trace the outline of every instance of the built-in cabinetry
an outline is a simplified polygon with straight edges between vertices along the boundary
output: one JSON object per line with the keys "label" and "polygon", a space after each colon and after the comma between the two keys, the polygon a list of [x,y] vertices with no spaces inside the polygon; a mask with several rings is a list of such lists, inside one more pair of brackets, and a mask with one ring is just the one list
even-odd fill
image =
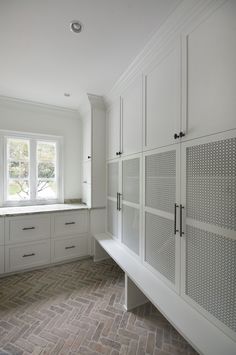
{"label": "built-in cabinetry", "polygon": [[82,200],[88,207],[105,207],[105,160],[106,138],[105,134],[106,130],[105,109],[102,97],[94,95],[87,94],[80,106],[80,113],[83,125],[83,155],[82,178]]}
{"label": "built-in cabinetry", "polygon": [[[123,83],[116,91],[119,103],[114,105],[115,99],[112,93],[107,117],[108,135],[113,134],[108,140],[107,165],[107,233],[113,236],[122,247],[133,255],[153,274],[185,301],[230,337],[236,341],[236,305],[235,301],[236,239],[236,75],[235,67],[236,57],[236,4],[234,0],[214,3],[198,13],[183,25],[163,44],[147,53],[137,70],[136,79],[132,79],[132,84]],[[139,127],[143,127],[142,154],[137,137]],[[142,100],[138,95],[139,82],[142,86]],[[127,95],[124,87],[128,87],[134,92]],[[123,144],[126,140],[128,149],[126,154]],[[125,113],[125,104],[128,108]]]}
{"label": "built-in cabinetry", "polygon": [[107,159],[115,159],[115,158],[141,152],[142,150],[143,131],[142,130],[143,126],[142,117],[143,104],[142,97],[142,75],[140,75],[122,92],[122,96],[115,100],[112,105],[108,108],[107,113]]}
{"label": "built-in cabinetry", "polygon": [[0,216],[0,273],[1,275],[4,271],[4,218],[1,218]]}
{"label": "built-in cabinetry", "polygon": [[87,210],[51,213],[15,216],[0,218],[0,272],[9,273],[25,269],[29,269],[40,266],[89,255],[91,254],[91,247],[89,228],[89,214]]}

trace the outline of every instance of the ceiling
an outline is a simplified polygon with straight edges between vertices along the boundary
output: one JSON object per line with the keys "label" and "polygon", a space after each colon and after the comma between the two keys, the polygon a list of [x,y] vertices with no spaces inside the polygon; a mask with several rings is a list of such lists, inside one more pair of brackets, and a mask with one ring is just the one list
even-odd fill
{"label": "ceiling", "polygon": [[[20,0],[0,0],[0,95],[12,97],[71,108],[77,108],[80,97],[87,92],[100,95],[107,94],[119,77],[155,32],[180,2],[180,0]],[[80,35],[70,32],[69,25],[72,20],[80,20],[85,27]],[[72,95],[68,98],[64,96],[65,91]]]}

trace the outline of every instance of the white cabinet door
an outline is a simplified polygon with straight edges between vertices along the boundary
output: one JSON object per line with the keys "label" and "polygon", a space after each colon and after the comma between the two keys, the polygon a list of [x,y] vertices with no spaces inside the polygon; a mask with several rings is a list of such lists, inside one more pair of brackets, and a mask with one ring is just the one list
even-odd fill
{"label": "white cabinet door", "polygon": [[122,155],[128,155],[141,152],[142,150],[142,88],[142,78],[140,75],[122,95],[122,135],[121,139],[122,143]]}
{"label": "white cabinet door", "polygon": [[188,31],[186,39],[187,55],[187,95],[188,99],[187,106],[187,127],[185,121],[182,126],[187,130],[185,139],[190,139],[208,135],[236,128],[236,72],[235,68],[236,58],[236,28],[235,24],[236,20],[236,2],[234,0],[226,2],[197,26],[197,27]]}
{"label": "white cabinet door", "polygon": [[144,195],[145,199],[144,206],[144,216],[145,254],[144,256],[145,264],[167,282],[169,286],[179,292],[180,282],[180,238],[178,233],[179,229],[178,221],[179,207],[178,203],[180,195],[180,170],[179,166],[180,158],[180,144],[170,146],[166,148],[160,148],[154,151],[145,154]]}
{"label": "white cabinet door", "polygon": [[182,200],[184,215],[183,221],[184,233],[181,239],[182,249],[181,257],[182,261],[182,293],[188,301],[223,330],[236,339],[236,285],[235,281],[236,277],[236,158],[236,130],[183,143],[181,148],[182,176]]}
{"label": "white cabinet door", "polygon": [[83,160],[85,161],[89,159],[91,159],[91,112],[90,112],[84,117],[83,122]]}
{"label": "white cabinet door", "polygon": [[181,106],[180,75],[180,40],[171,47],[171,48],[161,59],[146,71],[145,76],[145,124],[144,149],[148,150],[168,145],[176,142],[173,135],[180,132]]}
{"label": "white cabinet door", "polygon": [[141,243],[140,239],[141,231],[141,167],[142,167],[140,155],[136,155],[122,161],[122,196],[121,211],[122,215],[121,220],[122,225],[121,236],[121,240],[124,245],[136,255],[140,257]]}
{"label": "white cabinet door", "polygon": [[121,125],[120,108],[120,104],[121,106],[120,100],[119,98],[107,112],[107,157],[108,159],[112,159],[117,158],[118,154],[121,150],[120,123]]}
{"label": "white cabinet door", "polygon": [[0,245],[0,274],[4,273],[4,246],[2,245]]}
{"label": "white cabinet door", "polygon": [[2,217],[0,217],[0,245],[4,245],[4,218]]}
{"label": "white cabinet door", "polygon": [[106,228],[108,233],[115,238],[120,238],[120,232],[119,228],[120,220],[120,213],[118,201],[118,194],[120,191],[120,163],[117,161],[113,162],[111,162],[107,164],[107,226]]}

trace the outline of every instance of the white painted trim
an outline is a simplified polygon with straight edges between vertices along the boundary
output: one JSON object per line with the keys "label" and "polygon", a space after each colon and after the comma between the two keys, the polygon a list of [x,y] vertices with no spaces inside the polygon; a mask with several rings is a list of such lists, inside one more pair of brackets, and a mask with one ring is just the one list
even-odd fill
{"label": "white painted trim", "polygon": [[[7,130],[0,130],[0,142],[2,150],[2,153],[0,157],[0,165],[2,168],[0,171],[0,182],[2,182],[0,190],[0,206],[4,207],[9,206],[21,206],[34,205],[47,204],[64,203],[64,160],[63,147],[64,141],[62,136],[49,135],[45,135],[33,133],[20,132]],[[7,157],[6,140],[11,137],[15,138],[26,139],[30,141],[30,162],[32,161],[33,166],[30,167],[29,179],[30,185],[30,199],[23,201],[7,201],[7,166],[6,168],[7,161]],[[54,199],[36,199],[36,193],[35,188],[32,181],[36,181],[36,141],[55,142],[56,144],[56,169],[58,194],[58,198]]]}

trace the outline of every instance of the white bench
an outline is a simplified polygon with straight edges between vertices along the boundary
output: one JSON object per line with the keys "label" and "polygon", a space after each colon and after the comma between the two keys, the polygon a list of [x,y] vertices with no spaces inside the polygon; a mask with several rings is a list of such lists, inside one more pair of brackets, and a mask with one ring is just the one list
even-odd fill
{"label": "white bench", "polygon": [[236,343],[205,318],[165,284],[162,280],[159,279],[140,262],[131,255],[121,244],[110,237],[106,233],[94,235],[95,240],[94,247],[94,261],[98,261],[110,257],[116,262],[125,273],[125,303],[124,307],[129,310],[150,300],[156,307],[178,331],[200,354],[209,355],[236,355]]}

